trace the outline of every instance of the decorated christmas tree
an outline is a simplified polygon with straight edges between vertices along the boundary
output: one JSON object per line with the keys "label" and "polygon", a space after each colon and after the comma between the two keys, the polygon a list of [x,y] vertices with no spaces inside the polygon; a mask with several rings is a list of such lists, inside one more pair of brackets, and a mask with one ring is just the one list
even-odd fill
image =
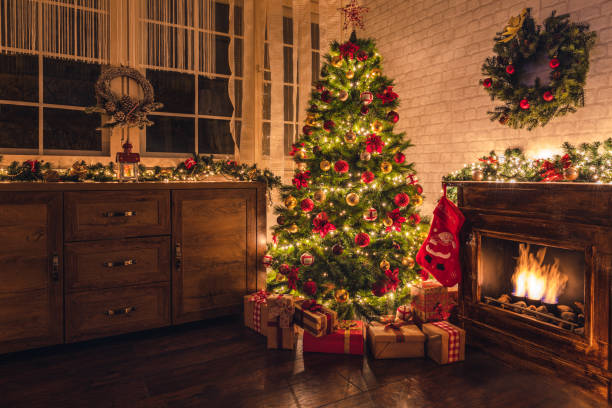
{"label": "decorated christmas tree", "polygon": [[332,43],[321,72],[322,80],[312,93],[303,130],[291,153],[297,163],[292,185],[281,187],[282,205],[276,207],[278,225],[273,228],[274,238],[263,261],[268,267],[268,289],[282,293],[291,293],[314,299],[337,310],[343,319],[357,314],[368,317],[384,313],[405,301],[409,294],[408,285],[420,274],[414,258],[428,228],[419,215],[418,209],[424,199],[412,164],[407,161],[404,151],[411,146],[402,133],[394,133],[394,127],[398,120],[398,96],[393,89],[393,81],[383,75],[380,56],[372,40],[357,39],[354,32],[345,44]]}

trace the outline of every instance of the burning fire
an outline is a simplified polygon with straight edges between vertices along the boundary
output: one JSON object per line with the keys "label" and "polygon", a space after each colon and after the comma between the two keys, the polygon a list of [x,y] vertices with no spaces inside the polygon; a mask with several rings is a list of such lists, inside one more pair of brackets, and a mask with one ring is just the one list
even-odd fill
{"label": "burning fire", "polygon": [[559,296],[565,289],[568,281],[568,277],[560,272],[559,267],[559,260],[555,258],[553,264],[543,265],[546,252],[546,248],[539,249],[536,254],[530,253],[530,246],[525,244],[520,244],[519,249],[519,255],[516,268],[512,278],[514,285],[514,295],[520,297],[526,297],[533,300],[539,300],[549,304],[556,304]]}

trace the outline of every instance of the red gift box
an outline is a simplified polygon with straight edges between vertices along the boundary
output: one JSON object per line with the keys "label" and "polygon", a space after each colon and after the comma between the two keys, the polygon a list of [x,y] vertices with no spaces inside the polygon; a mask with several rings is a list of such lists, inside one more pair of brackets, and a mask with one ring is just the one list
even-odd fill
{"label": "red gift box", "polygon": [[314,352],[338,354],[349,354],[364,355],[364,326],[362,321],[346,321],[340,323],[338,328],[334,330],[331,334],[321,337],[316,337],[305,331],[303,338],[303,352]]}

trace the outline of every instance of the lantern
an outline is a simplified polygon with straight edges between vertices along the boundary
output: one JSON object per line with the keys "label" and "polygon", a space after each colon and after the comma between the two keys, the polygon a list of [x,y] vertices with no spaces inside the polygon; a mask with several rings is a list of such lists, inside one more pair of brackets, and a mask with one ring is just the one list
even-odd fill
{"label": "lantern", "polygon": [[127,140],[122,146],[123,148],[123,152],[118,152],[116,155],[116,160],[118,167],[118,177],[119,181],[125,182],[130,181],[138,181],[138,164],[140,161],[140,154],[131,152],[133,147],[131,143]]}

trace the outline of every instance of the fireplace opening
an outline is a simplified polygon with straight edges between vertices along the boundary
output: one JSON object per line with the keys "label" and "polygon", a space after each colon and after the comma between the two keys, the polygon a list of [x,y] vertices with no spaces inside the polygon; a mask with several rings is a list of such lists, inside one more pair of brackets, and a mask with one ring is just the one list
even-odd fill
{"label": "fireplace opening", "polygon": [[524,318],[546,323],[584,336],[584,307],[585,257],[584,252],[490,237],[482,235],[481,246],[481,269],[479,275],[479,282],[481,290],[481,301],[488,304],[518,315]]}

